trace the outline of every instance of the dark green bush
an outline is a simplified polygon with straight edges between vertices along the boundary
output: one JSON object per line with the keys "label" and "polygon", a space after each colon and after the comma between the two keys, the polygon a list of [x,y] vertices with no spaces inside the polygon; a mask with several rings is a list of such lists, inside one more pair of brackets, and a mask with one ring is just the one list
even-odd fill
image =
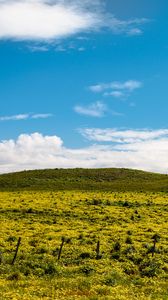
{"label": "dark green bush", "polygon": [[142,262],[139,267],[139,269],[141,276],[153,277],[158,275],[160,273],[161,269],[161,262],[155,259],[147,259],[143,261]]}
{"label": "dark green bush", "polygon": [[93,267],[89,265],[85,265],[81,267],[80,270],[82,273],[88,276],[90,275],[95,271]]}
{"label": "dark green bush", "polygon": [[53,263],[50,262],[46,264],[43,268],[46,275],[53,275],[58,274],[58,271],[56,267]]}
{"label": "dark green bush", "polygon": [[132,244],[133,242],[131,237],[129,236],[127,236],[125,243],[128,244]]}
{"label": "dark green bush", "polygon": [[80,258],[84,259],[91,258],[91,254],[88,252],[84,252],[80,254]]}
{"label": "dark green bush", "polygon": [[120,251],[121,249],[121,245],[119,241],[117,241],[114,245],[113,247],[114,251]]}
{"label": "dark green bush", "polygon": [[118,251],[119,252],[115,252],[111,254],[111,258],[114,259],[119,260],[120,258],[120,252]]}
{"label": "dark green bush", "polygon": [[21,279],[21,275],[19,271],[14,271],[14,272],[10,274],[7,278],[8,280],[15,281],[13,280],[17,281]]}

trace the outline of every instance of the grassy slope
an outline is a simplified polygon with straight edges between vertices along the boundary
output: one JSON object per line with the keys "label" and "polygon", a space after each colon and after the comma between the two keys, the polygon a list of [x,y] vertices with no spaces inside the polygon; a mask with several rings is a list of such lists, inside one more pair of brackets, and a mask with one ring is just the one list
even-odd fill
{"label": "grassy slope", "polygon": [[49,170],[44,170],[26,171],[8,174],[0,175],[0,190],[46,190],[104,190],[121,191],[161,191],[168,192],[168,175],[158,174],[145,172],[136,170],[124,169],[51,169]]}
{"label": "grassy slope", "polygon": [[[16,191],[14,192],[0,192],[0,222],[1,226],[0,245],[0,250],[3,254],[5,264],[0,264],[0,299],[33,300],[43,299],[60,300],[163,300],[168,299],[168,289],[167,285],[168,273],[168,263],[167,256],[168,250],[167,229],[167,194],[150,192],[141,193],[137,192],[77,191]],[[161,239],[157,244],[157,252],[153,259],[149,251],[153,245],[152,237],[155,233],[159,234]],[[14,254],[14,250],[19,236],[23,237],[16,262],[14,266],[10,265]],[[62,236],[67,237],[71,241],[65,244],[60,262],[57,258]],[[96,242],[100,240],[100,250],[103,255],[102,259],[96,259]],[[121,246],[120,251],[115,244],[119,242]]]}
{"label": "grassy slope", "polygon": [[[61,170],[42,170],[13,173],[0,176],[0,222],[1,226],[0,249],[5,263],[0,263],[0,300],[14,299],[19,300],[36,300],[40,299],[67,300],[152,300],[168,300],[168,294],[167,280],[168,276],[168,242],[167,233],[168,227],[166,222],[168,215],[168,176],[127,169],[101,169],[91,170],[83,169]],[[19,236],[22,237],[21,244],[15,266],[10,265],[13,258],[15,248]],[[70,242],[65,244],[60,262],[57,258],[62,236],[67,237]],[[157,251],[152,259],[151,250],[153,245],[152,236],[157,233],[160,237],[157,246]],[[98,239],[100,242],[100,250],[103,256],[97,260],[95,251]],[[116,248],[119,242],[121,249]]]}

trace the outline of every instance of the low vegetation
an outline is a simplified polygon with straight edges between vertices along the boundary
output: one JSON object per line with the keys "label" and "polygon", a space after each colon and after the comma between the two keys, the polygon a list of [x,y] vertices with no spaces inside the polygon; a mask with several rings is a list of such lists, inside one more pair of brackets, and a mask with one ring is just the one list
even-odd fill
{"label": "low vegetation", "polygon": [[117,191],[155,191],[162,192],[160,191],[168,192],[168,175],[151,173],[147,172],[127,169],[117,169],[62,169],[27,171],[15,173],[0,175],[0,190],[3,191],[30,190],[46,190],[50,191],[55,190],[82,190]]}
{"label": "low vegetation", "polygon": [[167,223],[168,217],[168,183],[167,176],[137,171],[116,169],[102,170],[77,170],[55,170],[33,171],[2,175],[0,177],[0,222],[1,226],[0,245],[0,299],[31,299],[92,300],[120,300],[135,299],[146,300],[151,299],[164,300],[168,299],[168,289],[167,285],[168,273],[168,227]]}

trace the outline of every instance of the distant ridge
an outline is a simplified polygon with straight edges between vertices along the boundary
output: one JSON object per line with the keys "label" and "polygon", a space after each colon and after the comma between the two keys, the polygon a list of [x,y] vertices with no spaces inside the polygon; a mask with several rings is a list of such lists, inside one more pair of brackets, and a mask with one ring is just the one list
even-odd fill
{"label": "distant ridge", "polygon": [[110,168],[104,169],[82,169],[78,168],[76,169],[51,169],[41,170],[25,171],[7,174],[0,175],[0,191],[7,191],[30,190],[46,190],[50,191],[55,190],[87,190],[122,191],[153,191],[168,192],[168,175],[146,172],[137,170],[127,169]]}

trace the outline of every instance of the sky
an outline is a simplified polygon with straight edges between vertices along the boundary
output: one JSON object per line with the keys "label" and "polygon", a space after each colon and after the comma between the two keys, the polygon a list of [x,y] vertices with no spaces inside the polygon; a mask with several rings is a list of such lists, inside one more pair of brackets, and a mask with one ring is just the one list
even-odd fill
{"label": "sky", "polygon": [[131,168],[163,173],[168,173],[168,126],[167,122],[168,102],[168,4],[167,0],[82,0],[0,0],[0,161],[0,173],[12,172],[21,170],[51,168],[97,168],[110,167]]}

